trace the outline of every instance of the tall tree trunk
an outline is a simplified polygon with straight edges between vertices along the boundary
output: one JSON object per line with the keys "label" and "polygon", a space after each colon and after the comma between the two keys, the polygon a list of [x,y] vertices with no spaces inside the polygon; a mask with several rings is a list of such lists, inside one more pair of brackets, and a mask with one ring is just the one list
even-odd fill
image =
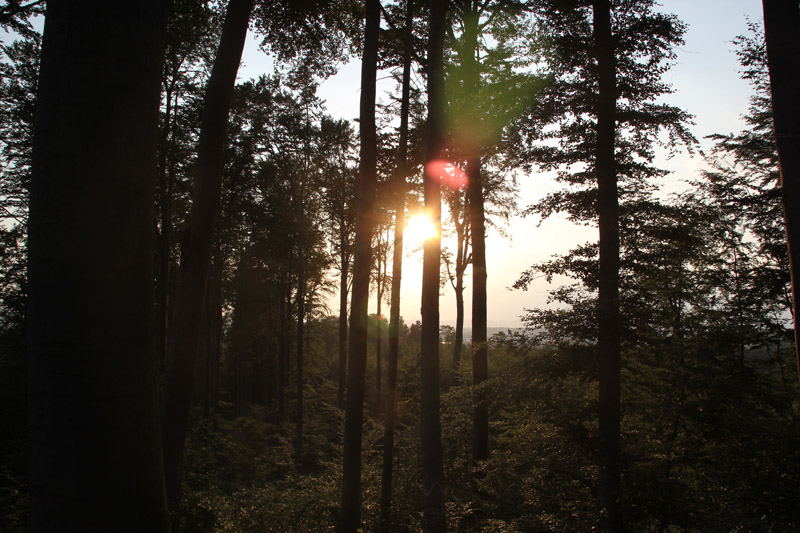
{"label": "tall tree trunk", "polygon": [[220,357],[221,337],[221,263],[220,247],[218,241],[214,251],[213,268],[209,280],[208,303],[208,345],[206,349],[205,374],[203,396],[203,402],[204,416],[208,419],[211,409],[216,407],[216,376]]}
{"label": "tall tree trunk", "polygon": [[176,510],[180,495],[180,471],[189,415],[194,369],[196,362],[200,321],[206,286],[215,224],[219,209],[223,160],[223,146],[231,99],[254,0],[229,0],[220,43],[204,98],[202,126],[198,146],[198,158],[192,205],[187,226],[181,240],[181,258],[167,350],[167,370],[164,388],[163,413],[163,432],[164,464],[169,504],[172,511]]}
{"label": "tall tree trunk", "polygon": [[469,204],[468,191],[460,208],[461,212],[460,219],[458,213],[454,211],[454,219],[457,241],[455,266],[455,284],[451,278],[451,285],[453,286],[456,298],[456,322],[452,361],[453,383],[458,383],[458,370],[460,366],[463,343],[464,315],[465,310],[464,301],[464,273],[470,260],[470,225],[468,204]]}
{"label": "tall tree trunk", "polygon": [[[382,375],[381,362],[382,340],[381,335],[381,316],[383,292],[383,285],[385,278],[386,258],[380,258],[382,251],[378,251],[378,256],[377,286],[376,296],[377,301],[376,316],[376,390],[375,413],[376,418],[380,416],[382,395],[381,386],[381,379]],[[383,270],[380,269],[383,263]]]}
{"label": "tall tree trunk", "polygon": [[446,0],[431,0],[428,57],[428,116],[426,126],[426,163],[423,181],[424,187],[425,207],[437,230],[437,236],[426,239],[424,246],[421,312],[421,446],[423,473],[423,531],[444,531],[446,527],[443,496],[443,468],[440,411],[439,346],[439,289],[441,242],[441,199],[440,176],[432,174],[432,163],[440,158],[443,135],[443,123],[442,119],[444,102],[443,47],[446,18]]}
{"label": "tall tree trunk", "polygon": [[[472,351],[473,383],[476,387],[473,417],[473,457],[476,461],[489,459],[488,434],[488,414],[485,390],[479,386],[488,379],[487,350],[487,277],[485,245],[485,219],[481,167],[481,145],[476,141],[470,147],[467,163],[468,186],[467,199],[472,240],[472,267],[473,279],[472,302]],[[479,92],[480,76],[477,56],[479,48],[479,15],[476,5],[469,1],[470,8],[469,15],[465,17],[464,42],[464,83],[476,98]],[[473,121],[474,127],[481,127],[481,118],[476,116]]]}
{"label": "tall tree trunk", "polygon": [[153,271],[155,247],[153,226],[160,81],[164,51],[165,3],[158,0],[106,3],[76,0],[69,2],[48,1],[37,99],[28,231],[28,414],[30,445],[30,481],[31,531],[166,531],[167,520],[158,413]]}
{"label": "tall tree trunk", "polygon": [[288,304],[290,296],[287,292],[290,291],[289,283],[284,279],[281,289],[279,317],[280,315],[280,327],[278,335],[279,339],[279,351],[277,363],[276,412],[276,420],[281,423],[285,421],[285,389],[287,378],[289,345],[288,336]]}
{"label": "tall tree trunk", "polygon": [[303,246],[305,240],[301,237],[298,243],[298,282],[296,298],[297,304],[297,335],[296,358],[296,414],[295,427],[296,431],[295,440],[295,460],[298,465],[301,463],[302,452],[303,448],[302,444],[303,432],[303,370],[304,342],[305,296],[305,276],[304,253]]}
{"label": "tall tree trunk", "polygon": [[339,409],[344,409],[344,395],[346,375],[347,347],[347,302],[348,274],[349,260],[345,251],[346,240],[343,234],[340,239],[340,262],[341,266],[340,279],[339,332],[339,374],[337,394],[337,405]]}
{"label": "tall tree trunk", "polygon": [[464,317],[464,293],[463,270],[460,270],[457,261],[456,268],[456,281],[455,285],[456,307],[456,321],[452,362],[453,380],[454,384],[457,380],[457,373],[460,366],[463,341]]}
{"label": "tall tree trunk", "polygon": [[800,350],[797,302],[800,279],[800,99],[800,7],[797,0],[763,0],[764,21],[774,120],[781,174],[781,187],[791,274],[793,316],[798,369],[800,374]]}
{"label": "tall tree trunk", "polygon": [[410,98],[410,88],[413,11],[413,0],[406,0],[405,41],[404,48],[398,156],[398,172],[396,190],[397,195],[394,236],[392,280],[390,310],[389,341],[389,355],[387,363],[386,410],[384,421],[384,436],[383,463],[381,483],[380,520],[381,531],[388,533],[391,529],[391,508],[393,473],[394,435],[396,423],[396,410],[397,406],[396,389],[399,348],[400,296],[401,285],[405,218],[405,204],[407,188],[406,177],[408,170],[408,129]]}
{"label": "tall tree trunk", "polygon": [[478,388],[475,394],[473,418],[473,459],[478,460],[485,460],[489,458],[488,431],[488,415],[486,393],[479,386],[488,379],[487,348],[487,276],[485,246],[485,221],[480,156],[477,154],[468,161],[467,170],[469,181],[468,187],[472,233],[472,272],[473,276],[472,305],[472,350],[473,384]]}
{"label": "tall tree trunk", "polygon": [[174,87],[172,82],[167,89],[165,96],[166,104],[163,129],[161,133],[158,172],[158,177],[160,184],[159,202],[161,210],[159,245],[160,245],[159,264],[159,301],[157,329],[157,357],[162,369],[165,364],[167,339],[169,299],[169,278],[171,258],[171,225],[172,178],[172,162],[168,157],[168,148],[171,135],[173,116],[172,100]]}
{"label": "tall tree trunk", "polygon": [[599,411],[599,453],[598,502],[600,506],[600,529],[606,531],[623,531],[623,525],[619,507],[620,476],[619,459],[620,422],[620,348],[619,255],[620,251],[617,178],[615,166],[615,112],[616,104],[615,59],[612,37],[610,0],[593,0],[593,12],[595,51],[599,74],[599,91],[597,107],[597,139],[595,158],[595,169],[598,186],[599,266],[598,301]]}
{"label": "tall tree trunk", "polygon": [[360,123],[360,156],[354,254],[353,261],[353,281],[351,301],[349,351],[343,458],[343,479],[341,517],[341,529],[346,532],[355,531],[361,526],[360,511],[361,454],[368,329],[367,325],[369,285],[371,264],[371,244],[374,227],[374,204],[377,182],[377,140],[375,111],[378,35],[380,20],[380,0],[366,0],[365,36],[361,78]]}

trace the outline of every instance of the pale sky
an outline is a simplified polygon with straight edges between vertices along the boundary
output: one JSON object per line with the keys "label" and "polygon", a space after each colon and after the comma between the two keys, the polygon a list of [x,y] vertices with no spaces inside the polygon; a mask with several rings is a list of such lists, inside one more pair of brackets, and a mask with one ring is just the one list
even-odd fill
{"label": "pale sky", "polygon": [[[663,0],[663,11],[674,13],[689,26],[685,38],[686,44],[678,50],[676,64],[665,76],[676,92],[664,99],[694,115],[696,125],[691,129],[704,147],[711,146],[702,137],[715,133],[736,132],[744,127],[741,117],[747,110],[750,87],[738,77],[739,68],[731,41],[736,36],[747,32],[747,17],[754,21],[761,21],[761,4],[760,0]],[[597,239],[596,228],[576,227],[561,218],[549,219],[537,227],[538,220],[518,218],[512,220],[507,232],[512,238],[506,239],[491,231],[487,238],[488,302],[488,326],[518,327],[525,308],[545,306],[548,287],[544,280],[536,280],[526,292],[508,290],[521,272],[534,263],[546,259],[555,253],[564,253],[577,244]],[[352,120],[358,116],[360,65],[357,59],[340,69],[339,74],[324,83],[319,94],[326,101],[329,115]],[[401,305],[401,314],[407,324],[420,319],[421,257],[420,253],[405,256]],[[691,158],[684,155],[668,160],[662,157],[658,164],[674,173],[663,182],[666,191],[680,190],[684,181],[695,178],[703,163],[698,156]],[[520,177],[520,206],[528,205],[560,186],[546,175],[532,174]],[[248,79],[272,70],[251,35],[246,46],[240,78]],[[456,312],[453,289],[447,284],[440,299],[440,323],[454,325]],[[469,280],[465,279],[465,326],[471,324]],[[337,309],[336,296],[331,299],[330,309]],[[369,312],[374,313],[375,304],[372,300]]]}

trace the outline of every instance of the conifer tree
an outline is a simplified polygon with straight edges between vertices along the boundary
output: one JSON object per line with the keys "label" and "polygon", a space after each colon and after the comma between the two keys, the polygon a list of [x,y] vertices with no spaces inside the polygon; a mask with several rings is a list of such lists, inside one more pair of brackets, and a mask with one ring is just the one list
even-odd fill
{"label": "conifer tree", "polygon": [[[545,168],[559,170],[558,179],[571,187],[549,195],[529,211],[545,216],[564,211],[575,221],[598,224],[599,243],[586,243],[581,252],[599,258],[588,272],[590,276],[580,275],[589,289],[598,291],[593,329],[597,346],[596,358],[599,384],[598,496],[600,529],[615,531],[623,529],[620,507],[620,348],[624,319],[619,310],[620,256],[620,213],[627,203],[647,196],[648,179],[663,176],[665,172],[653,167],[653,147],[660,131],[666,130],[672,143],[691,144],[693,140],[686,127],[689,117],[678,108],[654,102],[656,98],[670,90],[660,79],[668,67],[667,61],[674,56],[673,47],[681,42],[684,26],[672,16],[656,12],[650,0],[632,2],[601,0],[590,2],[565,1],[534,2],[543,33],[551,36],[551,48],[546,52],[555,80],[545,90],[542,100],[533,107],[529,121],[520,127],[531,145],[526,157]],[[559,147],[542,143],[547,138],[561,139]],[[520,286],[530,281],[530,270],[520,279]],[[566,270],[590,266],[585,264],[572,264]],[[545,132],[544,126],[557,123],[557,128]]]}
{"label": "conifer tree", "polygon": [[361,78],[360,123],[360,154],[353,264],[353,280],[351,302],[346,405],[344,436],[342,497],[340,521],[341,530],[347,532],[355,531],[361,527],[361,454],[367,347],[367,324],[368,302],[371,262],[371,245],[375,214],[374,206],[377,183],[377,139],[375,115],[377,62],[378,56],[378,35],[380,23],[380,0],[367,0]]}

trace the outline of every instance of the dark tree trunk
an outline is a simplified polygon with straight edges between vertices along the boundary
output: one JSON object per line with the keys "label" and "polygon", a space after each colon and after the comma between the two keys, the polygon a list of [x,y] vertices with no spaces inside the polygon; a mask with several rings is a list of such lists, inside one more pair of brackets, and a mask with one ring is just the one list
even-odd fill
{"label": "dark tree trunk", "polygon": [[[473,383],[476,387],[473,416],[473,457],[476,461],[489,459],[488,432],[488,416],[486,394],[480,385],[488,379],[487,352],[487,277],[485,243],[485,219],[481,167],[481,154],[482,148],[478,142],[469,146],[467,165],[468,184],[467,199],[469,206],[469,226],[471,230],[473,287],[472,294],[472,351]],[[464,29],[464,83],[476,98],[479,92],[480,78],[478,62],[479,38],[479,14],[476,6],[470,2],[470,16],[466,17]],[[480,127],[480,117],[475,116],[474,127]]]}
{"label": "dark tree trunk", "polygon": [[599,75],[599,91],[597,107],[597,139],[595,158],[595,169],[598,186],[599,265],[598,302],[599,431],[598,502],[600,506],[600,529],[606,531],[622,531],[623,527],[619,506],[620,477],[619,458],[620,423],[620,345],[619,258],[620,249],[617,182],[615,164],[615,115],[616,101],[615,60],[611,29],[611,0],[594,0],[593,7],[595,50]]}
{"label": "dark tree trunk", "polygon": [[343,235],[340,241],[340,259],[341,263],[340,282],[339,329],[339,376],[337,394],[337,407],[344,410],[344,395],[346,375],[347,349],[347,304],[348,272],[349,260],[345,251],[346,241]]}
{"label": "dark tree trunk", "polygon": [[456,321],[452,359],[453,383],[458,383],[458,370],[460,366],[463,342],[464,314],[465,310],[464,301],[464,274],[468,265],[471,261],[469,249],[470,245],[470,218],[468,205],[469,201],[467,192],[463,199],[463,203],[459,208],[462,214],[455,212],[453,217],[455,225],[457,242],[456,251],[454,282],[448,266],[448,273],[451,277],[451,284],[454,290],[456,299]]}
{"label": "dark tree trunk", "polygon": [[28,235],[28,391],[30,451],[30,509],[32,531],[166,531],[167,520],[158,413],[153,270],[155,246],[153,228],[159,97],[164,47],[165,3],[157,0],[105,3],[76,0],[69,2],[48,2],[37,100]]}
{"label": "dark tree trunk", "polygon": [[408,124],[409,118],[412,33],[413,15],[413,0],[406,0],[405,43],[403,62],[403,70],[398,157],[398,172],[396,190],[397,196],[395,221],[389,335],[389,354],[387,363],[386,410],[384,421],[384,438],[383,461],[381,484],[380,519],[381,531],[387,532],[391,531],[391,508],[393,473],[394,437],[397,404],[396,393],[397,369],[399,350],[400,295],[401,285],[405,215],[405,204],[407,187],[406,176],[408,169],[407,153],[408,149]]}
{"label": "dark tree trunk", "polygon": [[[480,156],[476,155],[468,161],[467,170],[469,181],[468,186],[472,235],[473,288],[472,293],[472,349],[473,385],[479,386],[488,379],[487,350],[487,273],[486,266],[484,204],[482,185]],[[478,387],[474,400],[473,427],[473,459],[478,460],[486,460],[489,456],[488,433],[488,415],[486,395],[484,390]]]}
{"label": "dark tree trunk", "polygon": [[[381,386],[381,379],[382,375],[381,368],[381,355],[382,349],[381,326],[382,319],[381,315],[383,292],[384,288],[383,285],[385,278],[386,270],[386,258],[378,258],[378,264],[377,279],[378,285],[376,295],[377,299],[376,318],[376,390],[375,413],[376,418],[380,416],[382,395]],[[383,264],[383,270],[381,270],[381,264]]]}
{"label": "dark tree trunk", "polygon": [[305,269],[304,261],[303,238],[298,243],[298,284],[296,298],[297,304],[297,334],[296,357],[296,414],[295,427],[296,431],[295,438],[295,461],[300,465],[303,449],[302,443],[303,433],[303,370],[304,342],[305,296],[305,277],[304,273]]}
{"label": "dark tree trunk", "polygon": [[214,260],[214,267],[209,280],[207,319],[208,343],[206,349],[206,356],[204,374],[203,406],[205,418],[209,416],[211,409],[216,408],[217,388],[217,374],[220,357],[221,339],[222,332],[221,327],[222,322],[221,311],[221,265],[220,248],[217,244]]}
{"label": "dark tree trunk", "polygon": [[290,295],[286,293],[290,290],[288,282],[284,281],[284,285],[281,289],[279,317],[280,315],[280,327],[278,335],[279,341],[279,349],[276,372],[277,372],[276,397],[276,420],[281,423],[285,421],[285,389],[287,378],[289,346],[288,335],[288,304]]}
{"label": "dark tree trunk", "polygon": [[800,373],[800,345],[798,331],[798,284],[800,280],[800,7],[797,0],[763,0],[764,21],[776,138],[780,163],[782,196],[791,274],[793,316],[798,369]]}
{"label": "dark tree trunk", "polygon": [[361,140],[354,255],[353,260],[353,281],[351,301],[349,351],[343,458],[343,479],[341,517],[341,530],[347,532],[355,531],[361,527],[360,510],[361,452],[368,330],[367,325],[369,285],[371,264],[371,244],[374,227],[374,203],[377,181],[377,140],[375,111],[378,35],[380,20],[380,2],[376,0],[366,0],[365,36],[361,75],[360,136]]}
{"label": "dark tree trunk", "polygon": [[464,296],[463,271],[458,272],[458,266],[456,266],[457,271],[456,276],[455,292],[456,300],[456,313],[457,311],[454,339],[452,363],[453,377],[454,383],[457,379],[457,372],[460,366],[463,341],[464,315],[465,308],[464,305]]}
{"label": "dark tree trunk", "polygon": [[[441,236],[426,239],[424,246],[421,315],[421,446],[423,473],[423,518],[422,525],[424,531],[444,531],[446,527],[443,496],[443,468],[440,411],[439,350],[439,289]],[[443,47],[446,18],[446,0],[431,0],[428,57],[428,116],[426,126],[426,164],[423,181],[424,185],[425,206],[437,229],[441,230],[441,201],[440,176],[431,174],[432,167],[429,163],[440,159],[443,134],[442,118],[444,102]]]}
{"label": "dark tree trunk", "polygon": [[166,105],[163,128],[161,133],[158,172],[160,187],[159,203],[161,208],[159,244],[160,249],[159,260],[159,298],[157,336],[157,356],[162,371],[165,364],[168,322],[169,298],[169,280],[171,257],[171,234],[172,226],[171,222],[172,184],[172,162],[168,157],[168,149],[172,126],[173,114],[172,103],[174,82],[168,88],[165,95]]}
{"label": "dark tree trunk", "polygon": [[200,322],[207,281],[214,230],[220,202],[223,148],[231,98],[245,40],[253,0],[229,0],[219,48],[205,94],[193,199],[188,223],[181,240],[181,260],[178,275],[178,282],[170,325],[167,355],[167,368],[164,389],[163,430],[164,464],[170,510],[176,510],[180,496],[180,472],[185,436],[187,431],[194,371],[197,355]]}

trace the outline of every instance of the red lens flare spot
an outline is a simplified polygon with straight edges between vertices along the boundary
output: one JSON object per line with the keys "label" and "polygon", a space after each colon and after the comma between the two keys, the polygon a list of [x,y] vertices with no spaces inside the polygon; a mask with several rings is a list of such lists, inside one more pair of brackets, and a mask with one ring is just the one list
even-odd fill
{"label": "red lens flare spot", "polygon": [[468,184],[468,178],[464,171],[446,160],[433,160],[427,164],[426,169],[427,174],[433,178],[441,180],[440,182],[454,189],[465,189]]}

